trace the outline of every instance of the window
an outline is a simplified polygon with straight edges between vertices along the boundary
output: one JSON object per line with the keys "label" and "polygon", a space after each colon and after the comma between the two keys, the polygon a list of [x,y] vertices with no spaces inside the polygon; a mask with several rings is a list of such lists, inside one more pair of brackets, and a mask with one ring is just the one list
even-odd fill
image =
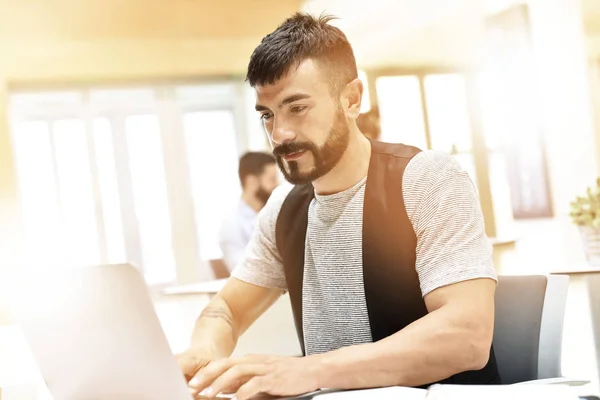
{"label": "window", "polygon": [[381,122],[381,140],[385,142],[399,142],[415,146],[423,149],[427,148],[423,113],[421,101],[421,96],[418,77],[408,75],[406,76],[389,76],[377,78],[376,85],[378,100]]}
{"label": "window", "polygon": [[77,119],[55,121],[52,125],[55,155],[61,211],[65,261],[69,265],[81,265],[100,264],[100,259],[95,214],[95,205],[92,188],[88,148],[83,120]]}
{"label": "window", "polygon": [[50,138],[50,128],[48,122],[38,121],[18,122],[13,128],[15,155],[20,191],[26,241],[26,246],[30,250],[26,252],[27,261],[33,265],[59,265],[62,261],[62,240],[58,234],[61,225],[55,169],[52,146]]}
{"label": "window", "polygon": [[202,260],[208,260],[221,258],[222,254],[218,244],[218,232],[225,217],[237,203],[241,194],[241,190],[237,173],[238,161],[235,139],[234,117],[231,111],[223,110],[216,111],[201,111],[184,114],[183,122],[187,155],[195,209],[196,225],[201,256]]}
{"label": "window", "polygon": [[135,213],[138,221],[144,273],[148,282],[152,284],[174,281],[176,276],[171,239],[171,226],[164,168],[159,122],[156,115],[138,115],[126,117],[126,135],[129,154],[130,168]]}
{"label": "window", "polygon": [[424,81],[432,144],[432,148],[449,152],[471,151],[471,134],[465,88],[465,82],[463,76],[458,74],[438,74],[425,76]]}
{"label": "window", "polygon": [[30,263],[37,265],[79,265],[98,264],[100,260],[94,208],[94,201],[89,172],[89,161],[83,121],[77,119],[57,120],[51,124],[45,121],[23,122],[16,124],[14,131],[14,141],[28,248],[36,250],[27,252]]}
{"label": "window", "polygon": [[[465,76],[455,73],[442,73],[419,76],[415,75],[382,76],[376,79],[376,84],[381,121],[381,140],[388,142],[399,142],[415,146],[422,149],[430,148],[451,154],[468,174],[475,185],[477,183],[474,157],[472,153],[471,130],[465,82]],[[429,146],[427,135],[429,135]]]}
{"label": "window", "polygon": [[111,264],[127,262],[123,230],[123,224],[121,212],[121,205],[118,186],[111,124],[107,118],[96,118],[93,123],[93,137],[96,153],[95,157],[102,205],[104,231],[106,239],[107,253],[107,261]]}
{"label": "window", "polygon": [[474,157],[472,153],[471,133],[464,76],[457,74],[432,74],[424,76],[424,84],[429,121],[432,149],[439,150],[455,155],[454,157],[471,178],[476,185],[476,175]]}
{"label": "window", "polygon": [[149,285],[175,283],[181,273],[187,279],[211,279],[212,273],[207,261],[221,256],[218,244],[218,231],[224,218],[238,202],[241,192],[237,174],[238,154],[249,149],[266,150],[268,145],[259,120],[254,111],[254,101],[244,82],[219,82],[221,83],[130,88],[96,87],[73,91],[11,94],[10,115],[27,238],[29,262],[41,265],[81,265],[128,262],[138,266]]}

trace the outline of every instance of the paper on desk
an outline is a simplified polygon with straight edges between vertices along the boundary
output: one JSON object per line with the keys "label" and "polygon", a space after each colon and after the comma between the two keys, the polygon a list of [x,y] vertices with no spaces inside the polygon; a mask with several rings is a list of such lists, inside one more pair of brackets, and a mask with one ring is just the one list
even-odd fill
{"label": "paper on desk", "polygon": [[513,400],[532,400],[536,399],[551,400],[578,400],[579,398],[569,386],[551,385],[537,385],[534,384],[530,385],[443,385],[437,385],[430,387],[425,400],[504,400],[508,399]]}
{"label": "paper on desk", "polygon": [[427,395],[427,391],[428,390],[404,387],[385,387],[387,388],[366,389],[320,394],[314,398],[316,400],[399,400],[425,400]]}
{"label": "paper on desk", "polygon": [[523,386],[501,385],[434,385],[427,390],[404,387],[394,387],[326,393],[316,396],[314,400],[483,400],[536,400],[540,399],[547,400],[578,400],[579,398],[569,386],[551,385],[532,385]]}
{"label": "paper on desk", "polygon": [[[326,390],[316,395],[313,400],[483,400],[540,400],[580,400],[569,386],[553,385],[538,385],[532,384],[523,386],[515,385],[435,385],[426,390],[406,387],[391,387],[370,389],[327,392]],[[234,395],[221,395],[217,398],[232,398]],[[307,395],[302,395],[290,398],[302,399]],[[311,398],[314,392],[307,396]]]}

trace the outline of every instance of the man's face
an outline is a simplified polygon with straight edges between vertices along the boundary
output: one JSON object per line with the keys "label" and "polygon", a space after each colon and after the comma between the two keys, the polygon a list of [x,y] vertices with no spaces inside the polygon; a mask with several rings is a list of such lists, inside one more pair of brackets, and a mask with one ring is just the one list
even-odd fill
{"label": "man's face", "polygon": [[256,87],[257,103],[256,108],[260,113],[278,164],[285,177],[290,183],[298,184],[311,182],[326,174],[337,164],[347,147],[350,133],[348,122],[338,100],[332,97],[327,74],[319,64],[311,60],[304,60],[296,70],[292,71],[272,85]]}
{"label": "man's face", "polygon": [[265,204],[269,198],[273,191],[278,185],[278,178],[277,169],[275,164],[271,164],[264,167],[262,174],[258,178],[258,186],[255,192],[255,196]]}

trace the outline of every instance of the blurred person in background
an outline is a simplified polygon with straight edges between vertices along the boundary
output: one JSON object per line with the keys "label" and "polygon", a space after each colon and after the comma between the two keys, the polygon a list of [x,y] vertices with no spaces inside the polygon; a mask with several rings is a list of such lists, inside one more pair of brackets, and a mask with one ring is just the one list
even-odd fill
{"label": "blurred person in background", "polygon": [[278,176],[276,162],[273,156],[267,153],[259,152],[247,152],[240,158],[238,172],[242,190],[242,196],[234,212],[225,219],[219,234],[219,245],[223,254],[223,261],[230,272],[242,261],[245,249],[250,240],[256,225],[257,215],[267,202],[271,194],[278,184]]}
{"label": "blurred person in background", "polygon": [[379,111],[377,106],[373,106],[368,112],[360,114],[356,120],[356,124],[359,130],[368,138],[374,140],[379,140],[381,132]]}
{"label": "blurred person in background", "polygon": [[[329,24],[330,18],[297,13],[264,38],[252,54],[246,78],[256,93],[256,104],[278,164],[287,181],[295,186],[277,188],[258,216],[257,226],[241,263],[233,270],[231,279],[202,312],[195,325],[189,349],[176,358],[193,392],[212,397],[221,392],[234,392],[237,400],[247,400],[259,393],[283,396],[296,395],[322,388],[351,389],[390,386],[426,386],[436,383],[469,384],[500,384],[492,345],[496,275],[492,260],[492,245],[486,236],[477,194],[467,173],[449,154],[402,145],[370,141],[357,126],[363,91],[351,45],[341,30]],[[289,295],[303,357],[260,355],[230,358],[240,336],[286,291]],[[275,341],[278,331],[276,326],[269,332]]]}

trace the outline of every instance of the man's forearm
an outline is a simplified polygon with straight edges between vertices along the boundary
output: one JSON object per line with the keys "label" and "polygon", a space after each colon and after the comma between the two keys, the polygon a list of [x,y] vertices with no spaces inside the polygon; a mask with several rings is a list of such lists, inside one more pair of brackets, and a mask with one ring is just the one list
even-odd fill
{"label": "man's forearm", "polygon": [[218,358],[230,356],[235,348],[238,338],[238,331],[232,313],[227,304],[223,299],[217,296],[209,304],[202,312],[196,322],[192,336],[191,347],[210,353]]}
{"label": "man's forearm", "polygon": [[462,371],[481,369],[487,361],[491,339],[488,334],[485,323],[473,322],[473,318],[461,318],[439,309],[415,322],[396,334],[375,343],[348,347],[324,354],[316,356],[323,369],[321,387],[327,387],[344,389],[389,386],[419,386],[444,379]]}

